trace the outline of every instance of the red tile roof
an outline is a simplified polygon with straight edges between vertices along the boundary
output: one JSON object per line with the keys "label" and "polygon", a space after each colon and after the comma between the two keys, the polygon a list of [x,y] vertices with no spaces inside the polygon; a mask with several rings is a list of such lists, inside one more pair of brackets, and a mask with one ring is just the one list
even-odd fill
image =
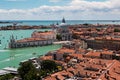
{"label": "red tile roof", "polygon": [[17,40],[17,42],[29,42],[36,41],[45,40],[47,39],[39,38],[23,38],[25,39]]}

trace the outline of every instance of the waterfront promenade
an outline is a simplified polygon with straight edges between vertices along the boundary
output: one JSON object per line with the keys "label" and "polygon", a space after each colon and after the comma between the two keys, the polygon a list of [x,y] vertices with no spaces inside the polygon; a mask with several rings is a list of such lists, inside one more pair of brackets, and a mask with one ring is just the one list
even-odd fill
{"label": "waterfront promenade", "polygon": [[72,41],[55,41],[57,42],[53,42],[53,44],[61,44],[70,43]]}

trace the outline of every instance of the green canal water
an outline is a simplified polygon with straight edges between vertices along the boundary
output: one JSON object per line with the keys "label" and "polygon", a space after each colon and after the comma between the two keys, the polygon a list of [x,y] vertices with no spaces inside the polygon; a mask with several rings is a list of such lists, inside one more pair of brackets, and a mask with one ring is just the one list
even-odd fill
{"label": "green canal water", "polygon": [[[0,69],[4,68],[5,67],[10,67],[8,66],[12,67],[16,67],[16,68],[18,67],[20,62],[26,60],[30,58],[37,57],[41,55],[43,55],[47,53],[49,51],[55,50],[60,48],[62,46],[60,45],[51,45],[39,47],[32,47],[26,48],[10,49],[4,49],[9,47],[8,46],[8,45],[11,34],[12,36],[13,34],[16,39],[20,39],[28,37],[30,37],[33,31],[36,31],[34,30],[13,30],[13,31],[11,30],[9,31],[0,31],[0,38],[1,42],[0,47]],[[38,30],[41,31],[45,31],[48,29],[41,29],[43,30]],[[32,54],[35,53],[37,54]]]}

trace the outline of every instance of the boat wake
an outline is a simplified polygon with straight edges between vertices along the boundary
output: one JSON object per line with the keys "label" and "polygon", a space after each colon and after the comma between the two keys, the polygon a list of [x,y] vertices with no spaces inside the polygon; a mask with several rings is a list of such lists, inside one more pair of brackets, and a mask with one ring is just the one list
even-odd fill
{"label": "boat wake", "polygon": [[0,63],[10,61],[10,58],[7,58],[7,59],[0,61]]}
{"label": "boat wake", "polygon": [[15,56],[17,57],[18,56],[24,55],[22,54],[16,54]]}
{"label": "boat wake", "polygon": [[8,52],[10,50],[0,50],[0,52]]}

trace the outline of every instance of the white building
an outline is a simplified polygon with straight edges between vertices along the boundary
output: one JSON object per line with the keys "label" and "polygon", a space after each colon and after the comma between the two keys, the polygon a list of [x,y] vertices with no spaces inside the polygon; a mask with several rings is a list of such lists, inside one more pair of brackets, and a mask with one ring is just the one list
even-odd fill
{"label": "white building", "polygon": [[60,35],[62,39],[60,39],[64,41],[68,40],[72,40],[72,34],[70,30],[69,31],[69,26],[66,22],[64,18],[63,19],[61,24],[57,25],[58,29],[57,31],[58,35]]}
{"label": "white building", "polygon": [[19,40],[15,40],[13,36],[11,36],[9,46],[9,48],[16,48],[29,47],[40,46],[49,45],[53,43],[53,42],[56,38],[56,34],[52,31],[47,31],[49,32],[33,32],[32,36],[30,38],[26,38]]}

